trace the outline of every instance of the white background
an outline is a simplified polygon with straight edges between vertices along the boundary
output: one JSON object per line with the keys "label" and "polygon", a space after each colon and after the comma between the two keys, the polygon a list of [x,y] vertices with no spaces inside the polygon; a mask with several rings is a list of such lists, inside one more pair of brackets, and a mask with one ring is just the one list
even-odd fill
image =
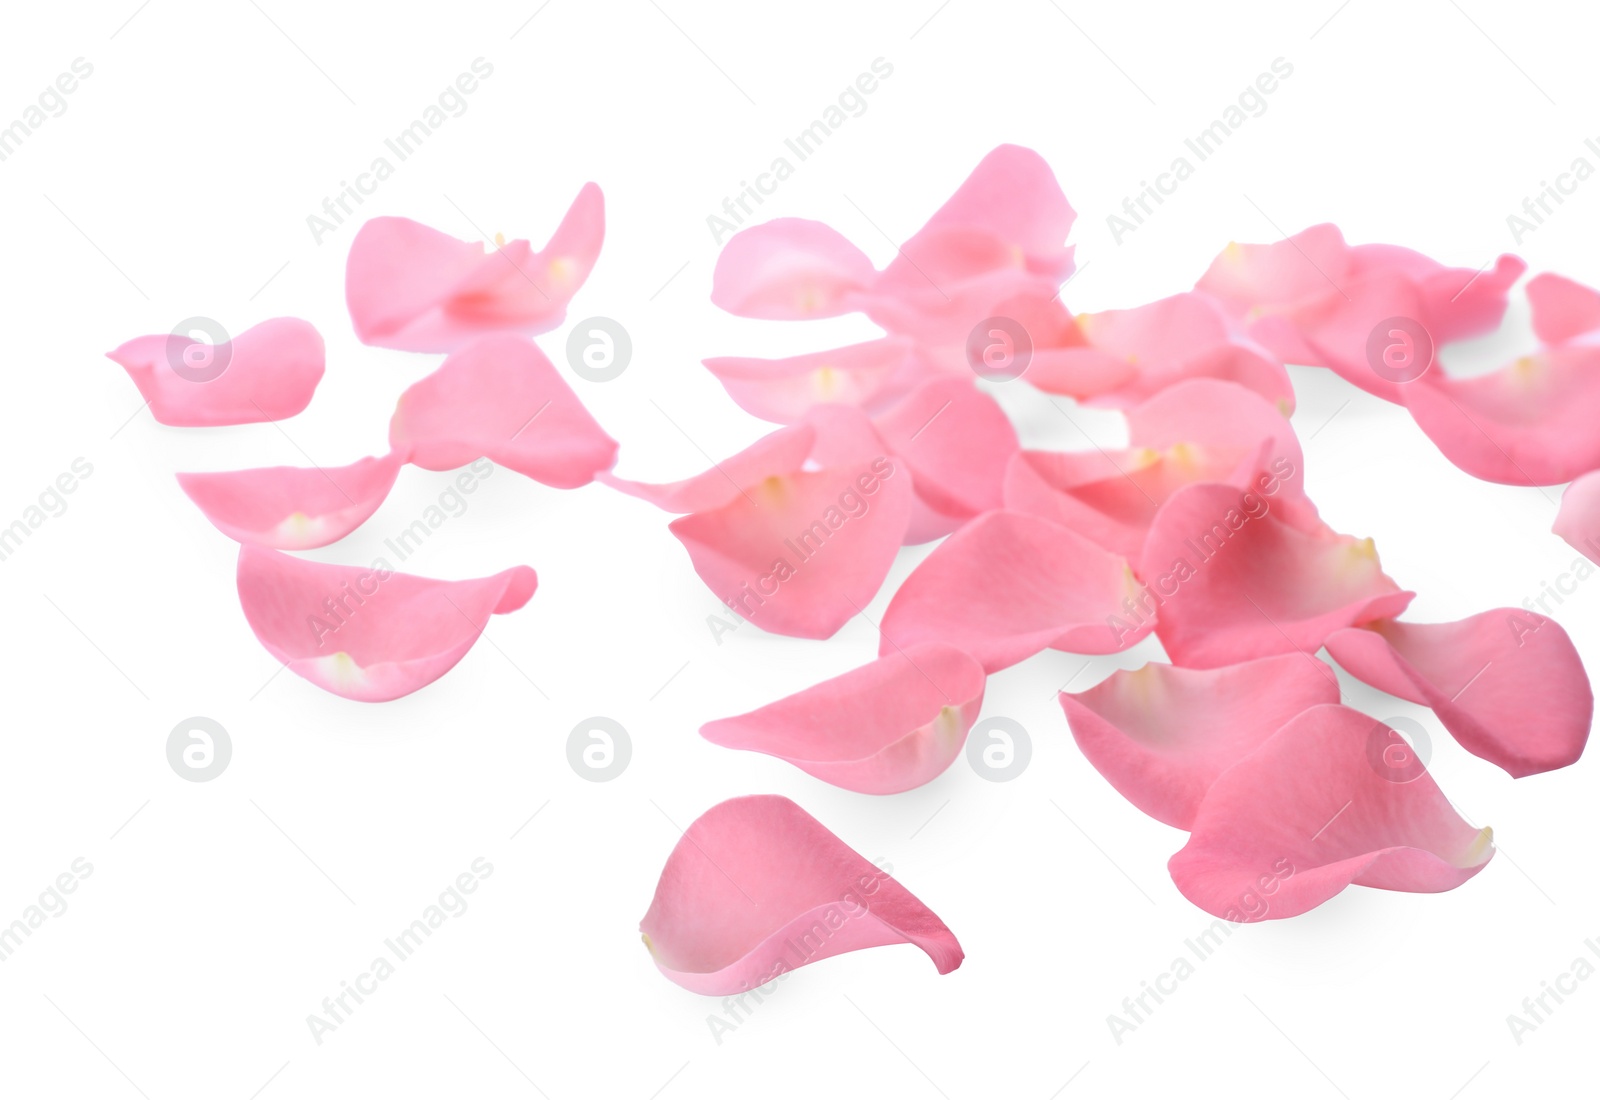
{"label": "white background", "polygon": [[[1176,893],[1164,866],[1184,837],[1133,810],[1079,757],[1053,695],[1160,654],[1153,642],[1111,659],[1048,652],[991,679],[985,713],[1018,719],[1033,735],[1032,766],[1007,785],[982,781],[963,760],[923,789],[883,799],[833,789],[773,759],[711,747],[695,730],[873,658],[875,630],[858,618],[827,644],[777,638],[746,625],[716,644],[705,621],[718,607],[654,508],[598,486],[560,493],[500,470],[405,568],[459,578],[531,563],[541,588],[440,682],[398,703],[353,704],[283,672],[247,630],[233,587],[234,549],[178,491],[173,471],[349,461],[383,449],[393,400],[440,359],[359,346],[342,305],[343,264],[354,221],[315,244],[304,220],[480,56],[495,73],[362,210],[407,215],[467,239],[500,231],[542,242],[584,180],[605,188],[608,240],[571,317],[614,316],[633,334],[635,360],[615,382],[572,384],[621,447],[620,474],[654,480],[689,475],[770,430],[735,407],[697,361],[716,354],[794,354],[869,335],[860,317],[797,326],[728,319],[707,300],[717,249],[704,220],[880,56],[895,72],[760,211],[829,221],[882,264],[994,144],[1009,140],[1041,151],[1079,212],[1074,309],[1128,306],[1188,287],[1227,240],[1268,240],[1330,218],[1354,241],[1393,240],[1472,269],[1514,245],[1505,217],[1599,136],[1594,13],[1554,3],[1089,4],[1078,0],[760,5],[663,0],[341,7],[292,0],[11,7],[0,46],[0,119],[13,119],[78,56],[95,72],[0,170],[6,348],[0,519],[8,523],[80,455],[95,472],[0,570],[8,679],[0,785],[0,922],[10,922],[80,855],[94,872],[0,970],[0,1093],[28,1097],[795,1096],[1066,1097],[1182,1093],[1450,1097],[1570,1094],[1589,1080],[1600,983],[1591,981],[1518,1046],[1505,1019],[1599,936],[1592,761],[1518,782],[1456,747],[1426,712],[1347,683],[1350,700],[1378,715],[1416,715],[1434,736],[1433,773],[1470,821],[1495,825],[1500,856],[1457,892],[1423,897],[1354,889],[1300,919],[1242,928],[1120,1046],[1105,1023],[1211,922]],[[757,790],[787,793],[933,907],[963,941],[966,964],[944,979],[910,946],[857,953],[802,970],[718,1045],[705,1020],[718,1006],[659,977],[636,931],[678,829],[720,799]],[[1559,493],[1485,485],[1448,466],[1405,415],[1322,372],[1295,371],[1311,494],[1337,529],[1375,538],[1388,573],[1419,592],[1412,618],[1449,619],[1538,595],[1576,556],[1549,531]],[[198,431],[158,426],[105,350],[201,313],[237,331],[271,315],[305,316],[327,337],[329,370],[308,411],[284,423]],[[1119,247],[1105,219],[1280,56],[1295,66],[1268,106]],[[495,867],[470,903],[319,1047],[305,1020],[480,855]],[[1599,282],[1600,182],[1589,182],[1519,248],[1532,267]],[[410,468],[372,521],[317,559],[367,564],[450,480]],[[614,782],[586,783],[566,763],[567,732],[596,713],[626,725],[635,756]],[[175,776],[163,748],[175,722],[211,716],[232,734],[232,765],[209,784]],[[1019,383],[994,388],[1032,447],[1089,446],[1041,395]],[[1592,665],[1600,665],[1599,582],[1587,582],[1555,612]],[[1514,354],[1526,332],[1513,331],[1451,364],[1485,368]],[[1106,447],[1119,442],[1118,417],[1074,415]],[[925,548],[903,553],[872,619]],[[559,363],[567,329],[539,340]]]}

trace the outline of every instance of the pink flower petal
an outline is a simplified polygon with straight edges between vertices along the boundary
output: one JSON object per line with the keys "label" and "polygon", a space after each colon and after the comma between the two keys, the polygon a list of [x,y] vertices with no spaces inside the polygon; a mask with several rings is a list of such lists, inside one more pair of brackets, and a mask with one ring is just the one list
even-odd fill
{"label": "pink flower petal", "polygon": [[639,927],[658,969],[670,980],[694,992],[717,997],[763,989],[800,966],[853,950],[908,942],[926,952],[941,975],[959,967],[964,955],[953,934],[930,909],[790,800],[776,795],[752,795],[719,803],[689,825],[666,862],[650,906]]}
{"label": "pink flower petal", "polygon": [[1574,479],[1564,490],[1552,531],[1593,562],[1600,563],[1600,471],[1594,471]]}
{"label": "pink flower petal", "polygon": [[747,714],[708,723],[699,731],[708,741],[730,748],[762,752],[784,759],[809,774],[843,788],[869,794],[892,794],[920,786],[941,775],[956,758],[981,708],[985,684],[984,670],[971,657],[953,647],[931,643],[896,652]]}
{"label": "pink flower petal", "polygon": [[829,638],[873,599],[893,563],[910,517],[913,497],[912,480],[901,464],[882,454],[869,461],[852,462],[772,477],[748,488],[718,508],[679,517],[669,527],[688,552],[696,572],[718,598],[749,621],[772,633],[811,638]]}
{"label": "pink flower petal", "polygon": [[275,467],[218,472],[176,474],[182,489],[220,531],[240,543],[282,550],[303,550],[324,546],[347,536],[376,511],[392,488],[402,462],[396,454],[367,458],[345,467],[321,468]]}
{"label": "pink flower petal", "polygon": [[893,337],[777,360],[723,357],[704,360],[705,366],[714,374],[741,408],[762,419],[782,424],[794,424],[817,404],[840,403],[875,411],[889,382],[903,369],[912,345],[907,339]]}
{"label": "pink flower petal", "polygon": [[1271,496],[1216,484],[1196,484],[1178,490],[1157,513],[1140,557],[1138,573],[1145,585],[1128,619],[1128,627],[1147,629],[1154,617],[1156,631],[1174,664],[1209,669],[1297,649],[1314,654],[1333,630],[1399,614],[1412,599],[1382,572],[1372,541],[1298,528]]}
{"label": "pink flower petal", "polygon": [[266,422],[292,417],[306,408],[325,370],[324,342],[314,327],[301,319],[284,317],[261,322],[227,341],[213,345],[192,341],[184,336],[147,335],[126,342],[107,355],[125,369],[161,424],[186,427],[204,427]]}
{"label": "pink flower petal", "polygon": [[481,242],[461,241],[407,218],[377,217],[363,225],[352,243],[346,270],[346,299],[357,336],[368,345],[422,352],[451,352],[484,333],[537,334],[560,325],[568,304],[593,269],[604,237],[604,199],[598,186],[590,182],[582,188],[544,250],[535,253],[526,240],[514,240],[489,253]]}
{"label": "pink flower petal", "polygon": [[1020,445],[1010,420],[992,397],[979,390],[971,379],[948,378],[928,382],[873,422],[889,449],[909,466],[917,501],[905,542],[910,545],[942,537],[977,515],[1000,507],[1006,467]]}
{"label": "pink flower petal", "polygon": [[1566,766],[1578,760],[1586,743],[1593,714],[1593,694],[1581,660],[1567,633],[1554,621],[1521,608],[1501,608],[1456,622],[1427,624],[1386,621],[1333,632],[1325,641],[1329,654],[1350,673],[1382,691],[1429,707],[1463,747],[1518,778]]}
{"label": "pink flower petal", "polygon": [[626,494],[646,500],[665,511],[679,513],[710,511],[730,503],[743,491],[770,478],[800,472],[815,446],[816,430],[809,422],[779,429],[764,436],[743,451],[714,464],[712,468],[690,478],[668,483],[649,483],[620,478],[608,472],[597,475],[597,479]]}
{"label": "pink flower petal", "polygon": [[1126,560],[1053,523],[1020,513],[996,510],[974,519],[941,544],[913,571],[893,597],[881,623],[881,655],[924,642],[944,642],[970,653],[991,674],[1048,648],[1086,654],[1105,654],[1129,648],[1150,631],[1150,623],[1124,631],[1113,621],[1126,613],[1122,603],[1135,595],[1138,587]]}
{"label": "pink flower petal", "polygon": [[533,569],[521,565],[482,579],[445,581],[392,572],[381,561],[368,568],[312,562],[276,551],[245,545],[240,550],[237,574],[238,591],[246,619],[262,645],[291,671],[334,694],[357,701],[378,702],[399,698],[432,683],[458,663],[477,639],[491,614],[502,614],[522,608],[535,591],[538,582]]}
{"label": "pink flower petal", "polygon": [[1180,829],[1191,829],[1202,800],[1218,776],[1262,744],[1292,718],[1313,705],[1339,702],[1340,690],[1333,670],[1310,654],[1283,654],[1215,669],[1199,670],[1152,663],[1132,671],[1119,671],[1087,691],[1059,696],[1075,739],[1092,765],[1128,800],[1151,817]]}
{"label": "pink flower petal", "polygon": [[1509,291],[1526,269],[1525,261],[1509,253],[1497,257],[1492,268],[1477,270],[1445,267],[1430,257],[1399,246],[1369,243],[1350,248],[1351,272],[1358,278],[1378,272],[1394,272],[1413,280],[1421,295],[1422,317],[1438,343],[1447,343],[1482,335],[1499,328],[1506,309]]}
{"label": "pink flower petal", "polygon": [[390,447],[421,468],[441,471],[461,467],[481,457],[557,488],[577,488],[614,464],[617,444],[604,433],[540,349],[527,339],[512,334],[481,337],[450,356],[436,371],[407,389],[400,398],[390,425]]}
{"label": "pink flower petal", "polygon": [[1427,374],[1404,388],[1404,402],[1420,427],[1450,461],[1469,474],[1485,480],[1516,485],[1549,485],[1564,482],[1600,467],[1600,435],[1594,428],[1600,417],[1600,343],[1581,342],[1549,346],[1494,373],[1461,379]]}
{"label": "pink flower petal", "polygon": [[1201,802],[1188,843],[1168,863],[1179,892],[1204,911],[1233,922],[1288,918],[1311,910],[1352,884],[1410,892],[1442,892],[1473,878],[1494,854],[1490,829],[1477,830],[1459,818],[1426,771],[1407,783],[1383,777],[1367,757],[1373,731],[1383,725],[1363,714],[1338,705],[1317,705],[1299,714],[1259,748],[1217,778]]}
{"label": "pink flower petal", "polygon": [[1533,331],[1541,343],[1550,344],[1561,343],[1600,328],[1600,292],[1554,273],[1543,273],[1529,280],[1525,289],[1531,307]]}
{"label": "pink flower petal", "polygon": [[744,317],[787,320],[835,316],[860,309],[860,295],[869,288],[877,273],[867,256],[831,227],[819,222],[795,218],[781,218],[740,231],[729,240],[719,255],[713,276],[712,302],[726,311]]}

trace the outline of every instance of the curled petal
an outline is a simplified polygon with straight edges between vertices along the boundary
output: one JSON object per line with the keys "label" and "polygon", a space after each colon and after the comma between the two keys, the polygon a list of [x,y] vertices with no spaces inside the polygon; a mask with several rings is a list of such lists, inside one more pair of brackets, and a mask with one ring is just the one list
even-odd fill
{"label": "curled petal", "polygon": [[1600,416],[1600,343],[1565,343],[1543,349],[1493,373],[1465,378],[1437,377],[1430,373],[1404,388],[1404,401],[1417,423],[1452,463],[1477,478],[1513,485],[1549,485],[1564,482],[1600,467],[1600,434],[1593,429]]}
{"label": "curled petal", "polygon": [[872,410],[882,401],[886,386],[903,370],[912,345],[908,340],[892,337],[821,352],[810,353],[785,359],[714,358],[703,361],[741,408],[762,419],[782,424],[792,424],[802,419],[815,405],[834,402]]}
{"label": "curled petal", "polygon": [[1427,624],[1386,621],[1335,631],[1325,640],[1329,654],[1351,674],[1385,692],[1429,707],[1463,747],[1519,778],[1575,763],[1585,747],[1593,714],[1593,693],[1581,660],[1568,634],[1555,621],[1519,608],[1501,608],[1456,622]]}
{"label": "curled petal", "polygon": [[1540,342],[1547,344],[1561,343],[1600,328],[1600,292],[1554,273],[1543,273],[1529,280],[1525,289],[1531,309],[1533,330]]}
{"label": "curled petal", "polygon": [[985,683],[984,670],[970,656],[950,646],[929,643],[896,652],[745,715],[709,722],[699,731],[709,741],[730,748],[762,752],[784,759],[817,778],[847,789],[870,794],[898,793],[925,784],[941,774],[955,760],[981,708]]}
{"label": "curled petal", "polygon": [[614,463],[618,445],[606,435],[538,347],[522,336],[498,335],[479,338],[451,356],[433,373],[407,389],[400,398],[390,425],[390,446],[412,463],[429,470],[451,470],[482,457],[556,488],[575,488],[588,483]]}
{"label": "curled petal", "polygon": [[264,422],[292,417],[306,408],[325,370],[324,340],[312,325],[300,319],[284,317],[261,322],[227,341],[214,344],[192,341],[187,335],[151,335],[135,338],[106,354],[126,370],[160,423],[184,427],[211,427]]}
{"label": "curled petal", "polygon": [[[1372,541],[1303,530],[1288,519],[1270,495],[1213,484],[1196,484],[1178,490],[1156,515],[1139,560],[1139,574],[1144,583],[1137,606],[1141,614],[1154,614],[1156,631],[1174,664],[1210,668],[1297,649],[1314,654],[1333,630],[1399,614],[1412,599],[1382,572]],[[1148,621],[1136,616],[1136,626]]]}
{"label": "curled petal", "polygon": [[1243,244],[1230,241],[1196,284],[1196,289],[1214,297],[1237,323],[1244,325],[1248,334],[1284,362],[1321,365],[1319,356],[1307,346],[1298,329],[1296,312],[1309,304],[1314,305],[1339,292],[1337,282],[1347,272],[1349,248],[1336,225],[1323,222],[1272,244]]}
{"label": "curled petal", "polygon": [[1339,702],[1339,685],[1333,670],[1310,654],[1284,654],[1205,671],[1152,663],[1132,671],[1119,671],[1083,693],[1061,693],[1060,701],[1078,745],[1095,768],[1137,808],[1167,825],[1190,830],[1205,794],[1220,775],[1262,744],[1289,720],[1311,706]]}
{"label": "curled petal", "polygon": [[1482,335],[1500,327],[1508,302],[1508,292],[1526,269],[1525,261],[1509,253],[1497,257],[1492,268],[1476,270],[1446,267],[1428,256],[1399,246],[1379,244],[1355,245],[1351,250],[1351,270],[1358,278],[1376,272],[1394,272],[1409,278],[1416,286],[1421,298],[1422,318],[1440,344]]}
{"label": "curled petal", "polygon": [[346,536],[375,512],[391,490],[402,462],[396,454],[367,458],[345,467],[323,468],[275,467],[218,472],[176,474],[182,489],[220,531],[239,543],[281,550],[303,550],[324,546]]}
{"label": "curled petal", "polygon": [[1473,878],[1494,854],[1491,829],[1475,829],[1460,818],[1425,770],[1406,783],[1387,778],[1371,763],[1367,751],[1382,723],[1349,708],[1324,703],[1304,711],[1253,752],[1216,779],[1201,802],[1188,842],[1168,863],[1177,888],[1200,909],[1232,922],[1287,918],[1313,909],[1352,884],[1410,892],[1442,892]]}
{"label": "curled petal", "polygon": [[978,514],[1001,507],[1002,487],[1007,465],[1019,446],[1015,429],[999,405],[970,380],[951,378],[928,381],[874,422],[886,446],[909,465],[917,500],[906,542],[911,545],[944,536]]}
{"label": "curled petal", "polygon": [[1593,562],[1600,564],[1600,471],[1593,471],[1575,479],[1564,490],[1553,529],[1555,533]]}
{"label": "curled petal", "polygon": [[893,597],[881,623],[883,655],[922,642],[944,642],[970,653],[991,674],[1050,647],[1088,655],[1123,651],[1149,633],[1151,623],[1129,628],[1120,617],[1128,614],[1123,604],[1137,593],[1137,585],[1125,559],[1052,522],[1019,513],[996,510],[974,519],[941,544],[913,571]]}
{"label": "curled petal", "polygon": [[718,508],[679,517],[669,527],[688,552],[697,574],[725,604],[766,631],[798,637],[828,638],[871,601],[885,578],[902,543],[914,499],[910,476],[890,457],[881,454],[870,461],[845,463],[770,477],[746,489]]}
{"label": "curled petal", "polygon": [[691,991],[717,997],[764,987],[797,968],[844,952],[907,942],[926,952],[941,975],[959,967],[964,953],[950,930],[920,901],[789,799],[774,795],[752,795],[721,802],[690,824],[666,861],[650,907],[639,925],[646,946],[664,976]]}
{"label": "curled petal", "polygon": [[590,275],[604,237],[604,201],[599,187],[589,182],[581,190],[544,250],[535,253],[527,240],[514,240],[488,253],[481,242],[462,241],[406,218],[378,217],[365,223],[352,242],[346,270],[346,300],[358,338],[370,345],[420,352],[451,352],[480,335],[506,332],[530,335],[554,329],[564,318],[569,301]]}
{"label": "curled petal", "polygon": [[742,491],[767,479],[800,471],[815,446],[815,429],[808,423],[779,429],[766,435],[744,450],[717,463],[710,469],[690,478],[670,483],[648,483],[619,478],[606,471],[597,478],[622,492],[648,501],[667,512],[684,513],[714,510],[735,500]]}
{"label": "curled petal", "polygon": [[538,581],[531,567],[517,566],[490,577],[459,581],[445,581],[398,573],[376,566],[369,569],[308,561],[273,550],[242,545],[237,568],[238,591],[246,619],[264,648],[293,672],[337,696],[374,703],[399,698],[432,683],[459,662],[480,635],[490,615],[518,610],[532,597]]}
{"label": "curled petal", "polygon": [[781,218],[740,231],[731,238],[718,257],[713,277],[712,302],[726,311],[744,317],[787,320],[834,316],[860,309],[859,298],[877,276],[869,258],[834,229],[820,222],[794,218]]}

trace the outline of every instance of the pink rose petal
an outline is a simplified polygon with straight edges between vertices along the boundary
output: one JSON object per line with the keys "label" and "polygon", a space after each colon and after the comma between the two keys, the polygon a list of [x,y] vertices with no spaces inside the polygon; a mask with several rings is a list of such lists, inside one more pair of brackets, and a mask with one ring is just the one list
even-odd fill
{"label": "pink rose petal", "polygon": [[391,454],[381,457],[368,457],[348,466],[324,468],[275,467],[218,472],[176,474],[181,488],[219,530],[239,543],[282,550],[302,550],[325,546],[346,536],[373,514],[391,490],[402,462],[398,456]]}
{"label": "pink rose petal", "polygon": [[1543,273],[1529,280],[1525,288],[1531,309],[1533,330],[1540,342],[1547,344],[1561,343],[1600,328],[1600,291],[1552,273]]}
{"label": "pink rose petal", "polygon": [[830,350],[776,360],[725,357],[705,360],[704,364],[723,385],[737,405],[756,417],[781,424],[794,424],[820,403],[838,403],[876,411],[890,382],[904,369],[912,344],[903,338],[892,337]]}
{"label": "pink rose petal", "polygon": [[867,256],[835,230],[820,222],[795,218],[781,218],[743,230],[733,236],[719,254],[713,277],[712,302],[726,311],[744,317],[787,320],[834,316],[861,309],[861,297],[878,274]]}
{"label": "pink rose petal", "polygon": [[692,991],[716,997],[765,988],[795,968],[849,951],[895,944],[912,944],[927,953],[941,975],[959,967],[964,955],[952,932],[925,905],[786,797],[756,794],[720,803],[692,822],[669,856],[640,929],[656,965],[667,978]]}
{"label": "pink rose petal", "polygon": [[1564,490],[1552,531],[1593,562],[1600,563],[1600,471],[1593,471],[1573,480]]}

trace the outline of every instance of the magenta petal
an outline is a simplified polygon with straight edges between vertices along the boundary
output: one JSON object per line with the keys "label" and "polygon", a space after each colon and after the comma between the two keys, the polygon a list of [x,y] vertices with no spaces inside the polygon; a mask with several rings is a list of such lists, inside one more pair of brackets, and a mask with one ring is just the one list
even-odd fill
{"label": "magenta petal", "polygon": [[893,597],[881,623],[881,655],[924,642],[942,642],[966,651],[991,674],[1048,648],[1087,654],[1103,654],[1125,650],[1150,632],[1149,622],[1136,628],[1123,626],[1124,602],[1136,594],[1137,586],[1126,560],[1053,523],[1020,513],[997,510],[974,519],[941,544],[913,571]]}
{"label": "magenta petal", "polygon": [[689,825],[667,859],[649,909],[639,925],[646,945],[662,974],[688,990],[715,997],[766,987],[795,968],[846,952],[895,944],[912,944],[927,953],[941,975],[958,968],[964,955],[954,935],[934,913],[885,872],[878,869],[789,799],[774,795],[752,795],[719,803]]}
{"label": "magenta petal", "polygon": [[421,352],[452,352],[479,335],[508,332],[532,335],[560,325],[572,296],[584,284],[596,261],[604,237],[604,200],[599,188],[589,182],[580,191],[546,248],[536,254],[526,240],[514,240],[489,253],[481,242],[462,241],[403,217],[379,217],[365,222],[353,241],[346,268],[346,300],[358,338],[370,345]]}
{"label": "magenta petal", "polygon": [[482,457],[556,488],[575,488],[588,483],[614,463],[618,445],[606,435],[537,346],[521,336],[501,335],[482,337],[448,357],[435,372],[408,388],[401,396],[390,424],[390,446],[412,463],[429,470],[452,470]]}
{"label": "magenta petal", "polygon": [[1519,778],[1575,763],[1586,745],[1593,713],[1593,693],[1581,660],[1567,633],[1554,621],[1523,609],[1503,608],[1451,623],[1424,624],[1387,621],[1336,631],[1325,640],[1329,654],[1352,675],[1388,693],[1429,707],[1463,747]]}
{"label": "magenta petal", "polygon": [[697,574],[725,604],[763,629],[788,636],[829,638],[872,600],[891,567],[910,518],[913,495],[910,477],[886,456],[867,461],[850,462],[770,478],[742,490],[719,508],[680,517],[669,526],[688,552]]}
{"label": "magenta petal", "polygon": [[238,592],[246,619],[262,645],[291,671],[334,694],[357,701],[378,702],[399,698],[432,683],[459,662],[480,635],[490,615],[520,609],[536,590],[537,578],[531,567],[517,566],[490,577],[459,581],[445,581],[397,573],[377,565],[367,568],[312,562],[276,551],[241,545],[237,573]]}
{"label": "magenta petal", "polygon": [[1552,273],[1543,273],[1529,280],[1525,288],[1531,309],[1533,330],[1540,342],[1546,344],[1561,343],[1600,328],[1600,292],[1577,282]]}
{"label": "magenta petal", "polygon": [[181,488],[219,530],[240,543],[282,550],[302,550],[325,546],[346,536],[375,512],[392,488],[402,462],[396,454],[368,458],[344,467],[318,468],[274,467],[221,472],[177,473]]}
{"label": "magenta petal", "polygon": [[[1156,515],[1139,561],[1139,574],[1145,585],[1138,608],[1155,612],[1155,629],[1174,664],[1210,668],[1297,649],[1314,654],[1334,629],[1398,615],[1413,598],[1383,573],[1371,541],[1301,530],[1272,497],[1215,484],[1197,484],[1178,490]],[[1149,620],[1135,615],[1132,625],[1147,626]]]}
{"label": "magenta petal", "polygon": [[1493,856],[1492,831],[1475,829],[1459,818],[1426,771],[1405,783],[1383,776],[1367,757],[1373,734],[1382,724],[1363,714],[1338,705],[1318,705],[1303,712],[1252,753],[1218,777],[1201,802],[1188,843],[1168,862],[1171,875],[1180,892],[1201,909],[1231,922],[1287,918],[1313,909],[1352,884],[1409,892],[1442,892],[1473,877]]}
{"label": "magenta petal", "polygon": [[762,752],[777,757],[826,782],[861,793],[890,794],[912,789],[936,778],[955,760],[981,708],[985,684],[984,670],[971,657],[952,647],[931,643],[896,652],[749,713],[708,723],[699,731],[708,740],[724,747]]}
{"label": "magenta petal", "polygon": [[870,286],[877,273],[868,257],[831,227],[819,222],[795,218],[781,218],[740,231],[729,240],[718,257],[713,277],[712,303],[738,316],[769,319],[798,319],[833,316],[859,309],[858,296]]}
{"label": "magenta petal", "polygon": [[323,339],[312,325],[301,319],[284,317],[261,322],[228,341],[213,345],[195,342],[178,335],[147,335],[126,342],[107,355],[125,369],[161,424],[186,427],[222,426],[272,421],[292,417],[306,408],[325,370]]}
{"label": "magenta petal", "polygon": [[1266,741],[1285,723],[1311,706],[1338,702],[1340,693],[1334,670],[1310,654],[1285,654],[1215,669],[1199,670],[1152,663],[1132,671],[1119,671],[1084,692],[1059,695],[1074,737],[1090,763],[1125,797],[1144,813],[1175,828],[1190,829],[1204,796],[1218,776]]}

